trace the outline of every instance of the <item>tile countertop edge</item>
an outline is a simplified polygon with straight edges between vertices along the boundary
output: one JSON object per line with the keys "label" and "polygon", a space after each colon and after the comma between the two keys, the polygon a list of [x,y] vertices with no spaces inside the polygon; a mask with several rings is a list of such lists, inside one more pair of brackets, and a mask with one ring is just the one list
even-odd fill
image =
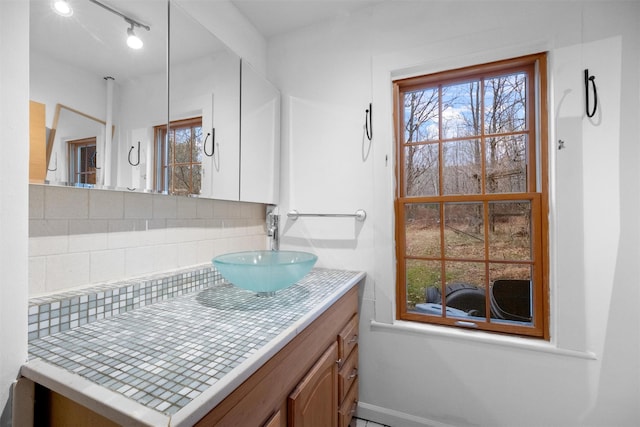
{"label": "tile countertop edge", "polygon": [[191,426],[205,416],[272,357],[283,348],[331,306],[355,286],[365,278],[365,272],[359,272],[336,291],[323,300],[320,304],[299,319],[269,343],[262,347],[253,355],[226,375],[218,382],[198,396],[171,417],[171,426]]}
{"label": "tile countertop edge", "polygon": [[40,359],[31,360],[21,367],[21,375],[58,393],[104,416],[121,425],[136,426],[171,426],[170,417],[145,406],[120,394],[69,371],[46,362]]}

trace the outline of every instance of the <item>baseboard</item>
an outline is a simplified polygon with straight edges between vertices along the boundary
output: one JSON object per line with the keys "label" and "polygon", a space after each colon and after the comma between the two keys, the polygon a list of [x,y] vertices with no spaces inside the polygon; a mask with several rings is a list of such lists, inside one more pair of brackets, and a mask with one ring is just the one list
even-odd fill
{"label": "baseboard", "polygon": [[358,402],[356,417],[365,419],[393,427],[455,427],[455,426],[441,422],[420,417],[378,406],[362,402]]}

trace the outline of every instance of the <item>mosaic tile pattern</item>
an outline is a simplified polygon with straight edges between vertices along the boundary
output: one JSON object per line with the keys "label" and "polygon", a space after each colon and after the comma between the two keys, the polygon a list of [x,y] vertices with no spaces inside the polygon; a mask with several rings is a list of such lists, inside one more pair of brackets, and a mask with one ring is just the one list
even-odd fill
{"label": "mosaic tile pattern", "polygon": [[97,285],[92,287],[68,291],[49,296],[32,298],[29,300],[28,323],[28,335],[29,341],[106,318],[201,289],[223,280],[220,275],[211,265],[182,270],[168,275],[154,276],[121,282]]}
{"label": "mosaic tile pattern", "polygon": [[279,292],[273,297],[259,297],[251,292],[239,289],[226,283],[219,283],[208,288],[87,324],[61,332],[32,340],[29,346],[30,358],[39,358],[70,371],[167,415],[175,413],[307,313],[331,294],[359,274],[355,272],[315,269],[296,285]]}

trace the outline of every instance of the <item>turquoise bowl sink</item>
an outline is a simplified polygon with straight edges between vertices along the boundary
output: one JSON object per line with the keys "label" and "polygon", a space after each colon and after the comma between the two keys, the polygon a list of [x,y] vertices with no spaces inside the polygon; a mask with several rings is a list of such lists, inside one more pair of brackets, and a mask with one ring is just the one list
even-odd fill
{"label": "turquoise bowl sink", "polygon": [[298,251],[279,251],[259,250],[224,254],[213,258],[212,263],[224,278],[232,284],[240,288],[256,292],[261,296],[272,296],[277,291],[288,287],[294,284],[304,277],[316,263],[317,256],[310,253]]}

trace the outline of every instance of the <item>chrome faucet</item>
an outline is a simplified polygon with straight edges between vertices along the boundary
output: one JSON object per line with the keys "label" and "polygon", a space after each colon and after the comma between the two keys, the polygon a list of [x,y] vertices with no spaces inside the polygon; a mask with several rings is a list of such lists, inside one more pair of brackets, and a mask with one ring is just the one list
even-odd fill
{"label": "chrome faucet", "polygon": [[267,212],[267,234],[271,239],[271,250],[275,251],[279,250],[279,215],[274,213],[274,208]]}

